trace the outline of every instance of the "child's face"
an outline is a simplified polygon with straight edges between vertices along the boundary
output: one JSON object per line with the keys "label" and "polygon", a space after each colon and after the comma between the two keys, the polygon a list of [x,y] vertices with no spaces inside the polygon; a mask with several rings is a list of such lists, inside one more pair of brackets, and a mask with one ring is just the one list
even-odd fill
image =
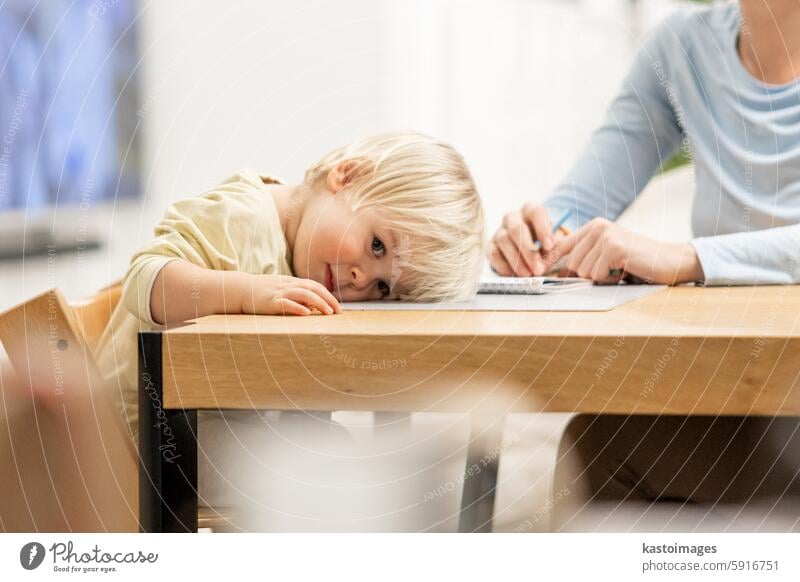
{"label": "child's face", "polygon": [[324,285],[341,301],[356,301],[394,299],[404,292],[402,267],[394,252],[403,247],[398,234],[387,227],[385,217],[380,209],[367,208],[354,212],[345,196],[323,192],[312,197],[306,205],[295,236],[293,250],[293,266],[296,276],[312,279]]}

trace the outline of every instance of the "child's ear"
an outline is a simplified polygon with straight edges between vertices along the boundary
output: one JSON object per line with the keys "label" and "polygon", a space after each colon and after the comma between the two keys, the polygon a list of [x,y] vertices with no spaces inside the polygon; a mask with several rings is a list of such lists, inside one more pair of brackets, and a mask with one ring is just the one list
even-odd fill
{"label": "child's ear", "polygon": [[331,192],[335,194],[367,174],[372,170],[372,165],[368,159],[362,157],[343,160],[341,161],[329,171],[326,180],[327,187]]}

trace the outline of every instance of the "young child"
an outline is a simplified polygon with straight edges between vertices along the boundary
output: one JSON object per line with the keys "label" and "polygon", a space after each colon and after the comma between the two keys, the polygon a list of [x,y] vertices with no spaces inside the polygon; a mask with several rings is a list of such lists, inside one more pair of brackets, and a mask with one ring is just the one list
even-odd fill
{"label": "young child", "polygon": [[474,291],[483,259],[484,214],[474,181],[461,156],[446,143],[412,131],[371,136],[330,152],[308,170],[302,184],[289,185],[251,170],[242,170],[205,194],[173,203],[155,230],[156,238],[135,253],[123,281],[122,299],[100,341],[96,359],[116,398],[135,441],[137,432],[137,332],[157,325],[183,321],[211,314],[333,314],[341,312],[339,301],[381,300],[441,301],[465,298]]}

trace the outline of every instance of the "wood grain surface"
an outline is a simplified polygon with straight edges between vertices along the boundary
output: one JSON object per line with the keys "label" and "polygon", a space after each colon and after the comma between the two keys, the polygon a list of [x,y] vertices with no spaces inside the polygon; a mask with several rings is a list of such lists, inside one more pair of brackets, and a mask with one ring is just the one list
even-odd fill
{"label": "wood grain surface", "polygon": [[270,409],[487,412],[493,411],[534,411],[630,413],[800,415],[800,392],[796,386],[800,365],[800,286],[699,288],[689,286],[670,288],[608,312],[350,312],[328,317],[209,316],[163,332],[164,404],[169,408],[253,408]]}

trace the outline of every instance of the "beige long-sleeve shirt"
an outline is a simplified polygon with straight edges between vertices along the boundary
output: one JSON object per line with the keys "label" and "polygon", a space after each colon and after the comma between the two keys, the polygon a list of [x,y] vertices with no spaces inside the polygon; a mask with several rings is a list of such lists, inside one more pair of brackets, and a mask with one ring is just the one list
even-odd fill
{"label": "beige long-sleeve shirt", "polygon": [[291,255],[273,198],[266,185],[280,181],[245,168],[202,195],[174,202],[168,209],[163,220],[155,227],[155,238],[136,252],[122,282],[122,296],[99,342],[95,356],[101,373],[134,439],[138,433],[138,384],[137,380],[138,350],[137,334],[141,331],[162,328],[153,320],[150,310],[151,289],[158,272],[170,261],[181,259],[209,269],[262,274],[291,275]]}

